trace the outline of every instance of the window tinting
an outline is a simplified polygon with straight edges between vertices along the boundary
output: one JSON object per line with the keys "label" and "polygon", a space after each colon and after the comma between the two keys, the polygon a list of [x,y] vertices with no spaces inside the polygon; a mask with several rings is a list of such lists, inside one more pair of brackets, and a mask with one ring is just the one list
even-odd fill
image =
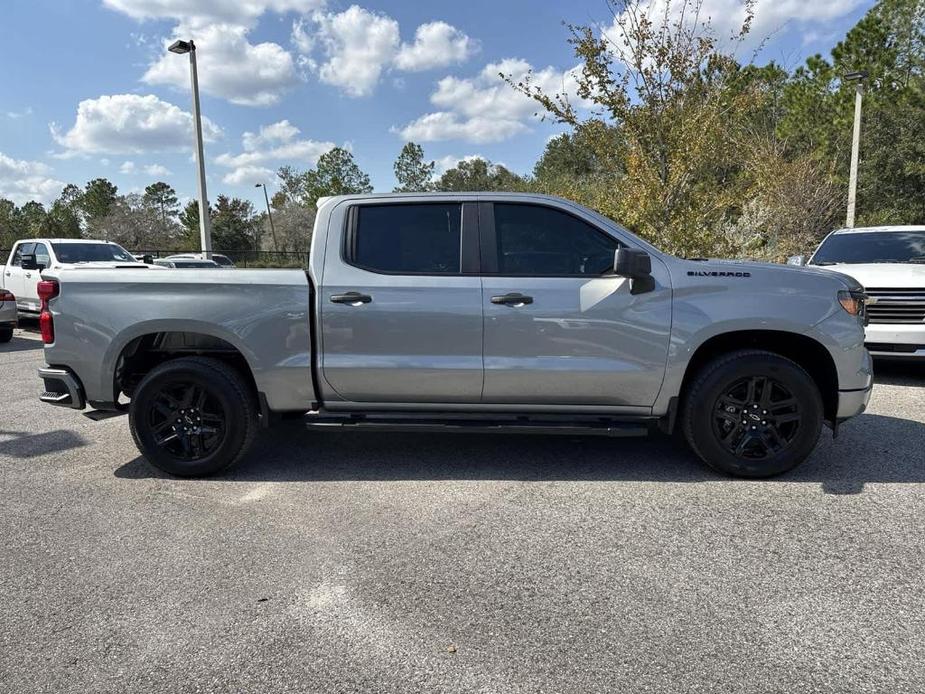
{"label": "window tinting", "polygon": [[11,264],[13,266],[21,267],[22,261],[22,255],[27,255],[31,254],[35,244],[33,243],[20,243],[17,247],[13,254]]}
{"label": "window tinting", "polygon": [[357,219],[356,228],[348,254],[354,264],[376,271],[401,274],[459,274],[461,264],[461,204],[397,204],[396,205],[360,206],[356,209]]}
{"label": "window tinting", "polygon": [[551,208],[533,205],[495,203],[494,209],[499,275],[584,275],[599,276],[612,269],[618,242],[589,224],[567,213]]}

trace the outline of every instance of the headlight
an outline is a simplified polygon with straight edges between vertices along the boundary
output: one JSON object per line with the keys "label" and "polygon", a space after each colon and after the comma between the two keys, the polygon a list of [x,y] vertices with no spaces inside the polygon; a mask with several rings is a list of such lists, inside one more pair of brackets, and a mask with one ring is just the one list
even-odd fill
{"label": "headlight", "polygon": [[845,311],[852,315],[866,320],[865,304],[867,300],[867,296],[863,291],[851,290],[840,290],[838,293],[838,300]]}

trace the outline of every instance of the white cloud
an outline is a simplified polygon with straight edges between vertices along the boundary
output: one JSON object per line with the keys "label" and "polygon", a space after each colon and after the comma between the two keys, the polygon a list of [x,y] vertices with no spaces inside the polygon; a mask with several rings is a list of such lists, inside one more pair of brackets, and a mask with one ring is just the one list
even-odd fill
{"label": "white cloud", "polygon": [[[59,145],[65,148],[64,156],[96,153],[119,154],[137,154],[149,152],[185,150],[193,147],[193,122],[191,114],[153,95],[117,94],[80,101],[75,122],[69,130],[62,133],[55,124],[51,125],[52,136]],[[203,117],[203,136],[206,141],[214,141],[222,135],[221,129],[208,119]]]}
{"label": "white cloud", "polygon": [[225,183],[240,185],[247,182],[256,183],[272,179],[275,175],[268,165],[297,164],[312,166],[316,164],[319,157],[336,145],[332,142],[322,142],[309,139],[299,139],[300,130],[287,120],[260,127],[259,132],[245,132],[242,136],[242,152],[236,154],[224,153],[215,158],[215,162],[221,166],[232,170],[222,178]]}
{"label": "white cloud", "polygon": [[120,173],[127,175],[134,175],[142,172],[153,177],[167,177],[173,173],[166,167],[159,164],[152,164],[143,166],[139,169],[133,161],[125,161],[119,168]]}
{"label": "white cloud", "polygon": [[248,185],[252,186],[258,183],[269,183],[275,180],[276,176],[274,171],[265,167],[251,166],[242,166],[226,174],[222,179],[223,183],[231,185],[244,186]]}
{"label": "white cloud", "polygon": [[396,68],[407,71],[420,71],[463,62],[478,49],[478,43],[451,25],[441,21],[436,21],[420,25],[417,29],[414,44],[403,44],[394,62]]}
{"label": "white cloud", "polygon": [[[745,46],[753,48],[773,34],[782,30],[788,25],[798,25],[805,30],[806,26],[815,23],[825,23],[844,16],[864,4],[866,0],[756,0],[752,25]],[[701,22],[708,20],[720,39],[732,37],[738,33],[746,17],[746,8],[742,0],[703,0],[698,17]],[[680,18],[682,4],[671,0],[649,0],[643,3],[643,9],[653,21],[659,22],[666,12],[675,19]],[[608,39],[617,45],[624,39],[616,20],[605,32]]]}
{"label": "white cloud", "polygon": [[[265,106],[277,103],[285,92],[301,82],[292,55],[278,44],[270,42],[252,44],[248,39],[249,28],[241,25],[225,24],[210,24],[196,30],[197,62],[200,88],[203,92],[223,98],[235,104],[251,106]],[[142,78],[147,84],[170,85],[186,91],[190,88],[189,64],[185,57],[167,53],[166,49],[148,68]],[[174,30],[172,38],[164,42],[165,47],[174,39],[188,36],[188,29],[181,24]]]}
{"label": "white cloud", "polygon": [[306,13],[324,6],[324,0],[200,0],[196,2],[189,0],[102,0],[105,6],[139,20],[152,19],[173,19],[202,26],[212,23],[231,23],[252,26],[261,15],[268,11],[280,13],[291,12]]}
{"label": "white cloud", "polygon": [[17,160],[0,152],[0,198],[6,198],[12,200],[15,204],[20,205],[33,200],[48,204],[55,199],[65,185],[62,181],[56,179],[51,176],[51,168],[42,162],[22,160]]}
{"label": "white cloud", "polygon": [[172,175],[172,172],[165,166],[158,164],[152,164],[144,167],[145,174],[155,177],[164,177]]}
{"label": "white cloud", "polygon": [[[349,96],[358,97],[370,95],[384,72],[391,69],[416,72],[461,62],[478,50],[478,43],[456,28],[442,21],[431,22],[417,26],[414,43],[401,43],[399,23],[390,16],[353,5],[343,12],[316,12],[312,17],[316,30],[315,34],[310,34],[304,21],[299,20],[293,24],[292,41],[300,53],[300,63],[317,73],[322,82],[338,87]],[[317,50],[324,56],[316,59],[310,54]]]}
{"label": "white cloud", "polygon": [[442,112],[426,114],[394,131],[400,134],[405,141],[426,142],[456,139],[474,143],[486,143],[502,141],[526,130],[527,126],[518,120],[475,117],[471,118],[460,118],[456,113]]}
{"label": "white cloud", "polygon": [[318,25],[317,38],[326,55],[326,59],[318,68],[319,77],[325,83],[340,87],[350,96],[364,96],[371,93],[383,70],[392,60],[398,51],[400,43],[399,25],[397,21],[385,15],[371,12],[353,4],[345,11],[338,14],[316,13],[315,20]]}
{"label": "white cloud", "polygon": [[469,161],[477,159],[482,159],[487,161],[487,158],[480,154],[472,154],[461,157],[456,157],[452,155],[448,155],[435,160],[435,165],[433,178],[435,180],[440,178],[445,172],[458,166],[461,161]]}
{"label": "white cloud", "polygon": [[33,110],[31,106],[28,106],[23,109],[19,111],[9,111],[5,112],[6,116],[11,119],[18,119],[27,117],[33,114]]}
{"label": "white cloud", "polygon": [[500,74],[510,75],[515,82],[523,79],[531,72],[531,82],[547,93],[566,93],[576,106],[588,106],[577,97],[577,82],[575,69],[561,72],[551,67],[536,71],[525,61],[517,59],[507,59],[489,64],[476,77],[464,79],[449,76],[440,80],[430,98],[431,102],[442,110],[426,114],[402,127],[392,129],[405,139],[421,142],[440,140],[459,139],[475,143],[498,142],[529,129],[528,123],[541,108],[535,101],[516,91],[501,78]]}

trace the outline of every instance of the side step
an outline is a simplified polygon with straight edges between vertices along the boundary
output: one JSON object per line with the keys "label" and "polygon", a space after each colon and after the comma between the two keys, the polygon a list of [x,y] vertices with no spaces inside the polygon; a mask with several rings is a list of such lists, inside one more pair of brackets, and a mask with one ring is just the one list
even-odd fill
{"label": "side step", "polygon": [[581,418],[569,417],[517,417],[481,418],[469,417],[439,418],[424,416],[333,415],[329,413],[309,413],[304,419],[305,424],[314,428],[347,428],[399,432],[489,433],[528,434],[591,435],[613,437],[637,437],[649,435],[657,426],[658,418],[619,419],[596,417]]}

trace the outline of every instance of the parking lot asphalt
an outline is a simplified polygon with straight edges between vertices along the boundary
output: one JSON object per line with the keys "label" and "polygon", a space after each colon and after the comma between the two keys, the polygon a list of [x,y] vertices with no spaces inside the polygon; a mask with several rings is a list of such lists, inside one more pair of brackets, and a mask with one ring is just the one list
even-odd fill
{"label": "parking lot asphalt", "polygon": [[248,460],[221,477],[203,481],[166,478],[136,454],[124,416],[94,422],[77,412],[41,405],[35,369],[44,362],[38,335],[21,331],[0,353],[0,692],[680,692],[922,692],[925,665],[925,367],[907,364],[882,364],[869,412],[844,426],[836,442],[826,433],[812,459],[785,477],[767,481],[728,480],[705,469],[686,449],[666,438],[630,440],[561,437],[311,432],[294,423],[263,433]]}

